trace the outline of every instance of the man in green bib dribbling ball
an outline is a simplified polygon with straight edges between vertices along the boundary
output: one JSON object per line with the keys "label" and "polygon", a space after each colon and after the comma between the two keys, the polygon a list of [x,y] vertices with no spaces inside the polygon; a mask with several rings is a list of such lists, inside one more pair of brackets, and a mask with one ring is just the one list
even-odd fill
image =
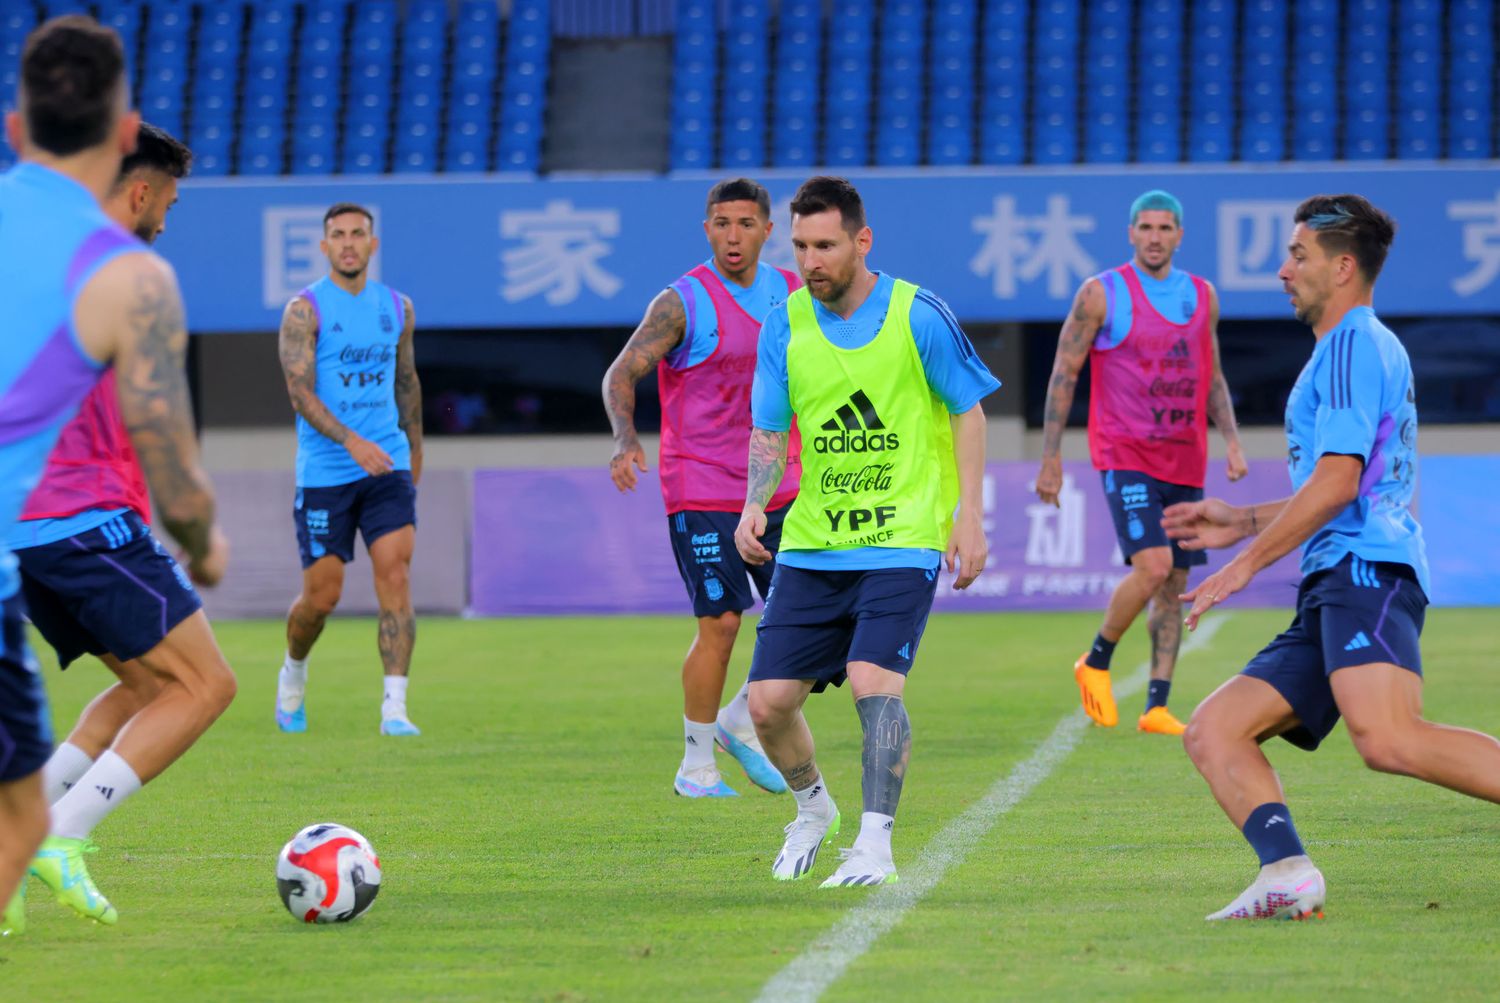
{"label": "man in green bib dribbling ball", "polygon": [[946,304],[931,292],[866,267],[873,238],[858,191],[842,178],[815,177],[802,184],[791,204],[792,242],[805,287],[769,314],[761,330],[753,392],[747,500],[734,539],[746,563],[762,564],[772,556],[759,540],[767,527],[765,508],[785,470],[794,417],[801,433],[802,489],[786,518],[777,565],[757,635],[750,676],[749,708],[758,738],[796,797],[797,814],[771,870],[779,881],[808,876],[821,847],[840,831],[840,814],[816,766],[813,739],[801,709],[809,694],[849,680],[863,730],[863,813],[858,837],[824,887],[875,885],[897,881],[890,838],[911,748],[911,725],[901,696],[929,615],[943,556],[959,590],[973,583],[988,559],[981,511],[986,422],[979,402],[1000,385],[979,358]]}

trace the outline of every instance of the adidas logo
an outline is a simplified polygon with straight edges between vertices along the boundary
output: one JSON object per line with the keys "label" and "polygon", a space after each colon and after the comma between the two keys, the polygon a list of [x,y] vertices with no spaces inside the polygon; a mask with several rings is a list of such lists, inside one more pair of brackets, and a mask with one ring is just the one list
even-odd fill
{"label": "adidas logo", "polygon": [[886,451],[899,449],[898,435],[884,431],[885,427],[875,407],[861,389],[850,396],[849,402],[838,407],[834,416],[819,427],[822,431],[837,434],[816,436],[813,441],[813,451],[825,454],[848,454]]}
{"label": "adidas logo", "polygon": [[694,737],[689,734],[686,738],[686,744],[693,746],[698,745]]}
{"label": "adidas logo", "polygon": [[106,800],[111,800],[114,792],[114,788],[100,785],[96,785],[95,788]]}
{"label": "adidas logo", "polygon": [[1264,828],[1269,828],[1273,825],[1279,823],[1284,824],[1288,821],[1278,814],[1273,814],[1267,821]]}
{"label": "adidas logo", "polygon": [[343,328],[339,322],[335,322],[332,328],[332,333],[343,333]]}
{"label": "adidas logo", "polygon": [[1372,646],[1371,642],[1363,631],[1359,631],[1344,647],[1344,651],[1352,651]]}
{"label": "adidas logo", "polygon": [[893,828],[893,819],[892,821],[888,821],[882,825],[882,829],[886,831],[891,831]]}
{"label": "adidas logo", "polygon": [[1186,358],[1191,356],[1191,350],[1185,338],[1179,338],[1169,351],[1168,356],[1176,358]]}
{"label": "adidas logo", "polygon": [[910,659],[911,655],[911,645],[910,642],[902,646],[898,651],[899,656],[904,659]]}

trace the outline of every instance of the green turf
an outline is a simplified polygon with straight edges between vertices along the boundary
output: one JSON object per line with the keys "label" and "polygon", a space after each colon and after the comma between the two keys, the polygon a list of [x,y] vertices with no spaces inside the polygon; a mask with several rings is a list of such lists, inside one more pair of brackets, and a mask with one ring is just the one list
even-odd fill
{"label": "green turf", "polygon": [[[727,779],[747,796],[731,802],[688,802],[669,793],[680,748],[679,662],[687,620],[423,621],[410,706],[424,736],[402,741],[377,736],[379,684],[373,621],[336,620],[312,659],[308,735],[280,735],[271,715],[280,625],[225,623],[217,632],[242,682],[237,702],[189,755],[99,827],[92,873],[122,913],[118,928],[97,928],[67,915],[33,882],[27,935],[0,943],[0,997],[9,1000],[745,1000],[870,890],[820,891],[834,857],[821,858],[813,880],[782,885],[768,875],[791,804],[753,789],[722,755]],[[1321,923],[1206,925],[1201,917],[1233,898],[1254,873],[1254,857],[1217,810],[1175,740],[1134,732],[1139,697],[1130,699],[1115,731],[1091,730],[1068,759],[978,843],[971,855],[827,991],[827,1000],[1308,998],[1493,998],[1500,981],[1500,878],[1494,807],[1361,768],[1341,728],[1317,756],[1275,746],[1299,828],[1330,882],[1329,918]],[[1094,615],[934,616],[908,696],[915,730],[914,756],[896,836],[898,866],[1035,748],[1077,704],[1069,667],[1097,623]],[[286,914],[274,890],[274,855],[300,826],[327,819],[354,826],[374,842],[385,868],[385,887],[370,914],[347,926],[305,927]],[[1492,611],[1436,611],[1426,632],[1430,717],[1500,732],[1500,676],[1487,658]],[[1287,619],[1284,613],[1236,613],[1208,649],[1184,660],[1172,703],[1183,715]],[[846,692],[810,701],[822,766],[852,838],[860,810],[858,726]],[[48,677],[60,735],[107,676],[84,663]],[[1126,671],[1142,660],[1143,641],[1132,634],[1115,658]],[[750,647],[743,643],[730,675],[742,678]]]}

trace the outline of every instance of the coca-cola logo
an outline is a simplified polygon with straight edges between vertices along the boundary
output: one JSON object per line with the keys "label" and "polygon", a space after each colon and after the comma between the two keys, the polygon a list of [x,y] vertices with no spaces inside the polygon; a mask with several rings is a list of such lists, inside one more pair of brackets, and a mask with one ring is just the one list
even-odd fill
{"label": "coca-cola logo", "polygon": [[1151,397],[1191,398],[1196,395],[1197,377],[1183,377],[1173,380],[1158,376],[1153,380],[1149,392]]}
{"label": "coca-cola logo", "polygon": [[341,350],[339,358],[341,364],[347,365],[369,363],[388,363],[392,361],[394,356],[391,346],[384,344],[375,344],[366,346],[347,345]]}
{"label": "coca-cola logo", "polygon": [[869,464],[856,471],[838,471],[827,469],[823,471],[820,486],[824,494],[858,494],[870,491],[886,491],[890,489],[893,464]]}

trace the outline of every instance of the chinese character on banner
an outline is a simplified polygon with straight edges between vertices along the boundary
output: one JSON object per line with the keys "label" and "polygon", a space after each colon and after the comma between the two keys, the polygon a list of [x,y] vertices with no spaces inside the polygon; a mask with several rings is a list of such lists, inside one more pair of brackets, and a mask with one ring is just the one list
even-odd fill
{"label": "chinese character on banner", "polygon": [[1471,296],[1491,285],[1500,273],[1500,191],[1496,191],[1495,199],[1488,201],[1449,202],[1448,217],[1462,222],[1464,258],[1476,264],[1470,272],[1452,281],[1452,289],[1461,296]]}
{"label": "chinese character on banner", "polygon": [[1035,281],[1045,270],[1048,297],[1064,300],[1071,295],[1077,282],[1097,272],[1097,264],[1078,242],[1078,234],[1093,232],[1096,228],[1096,218],[1085,215],[1072,215],[1067,195],[1055,194],[1048,197],[1044,216],[1028,216],[1017,213],[1015,197],[1007,195],[994,197],[992,215],[975,217],[971,224],[972,231],[984,235],[983,243],[969,263],[971,271],[978,276],[990,275],[994,295],[1001,299],[1015,298],[1019,283]]}
{"label": "chinese character on banner", "polygon": [[622,280],[600,266],[599,261],[613,252],[611,244],[604,239],[620,235],[620,212],[611,209],[580,210],[567,200],[551,200],[540,210],[520,210],[501,212],[500,220],[501,237],[524,242],[520,246],[506,249],[500,254],[504,281],[500,294],[510,303],[543,294],[548,304],[559,307],[576,301],[584,287],[603,298],[613,297],[623,286]]}
{"label": "chinese character on banner", "polygon": [[[262,216],[263,247],[262,298],[264,308],[279,310],[295,295],[328,272],[328,262],[319,247],[323,234],[324,206],[269,206],[264,209]],[[380,277],[380,255],[378,250],[372,255],[368,268],[368,277],[378,282]],[[379,210],[370,205],[369,210],[378,221]]]}
{"label": "chinese character on banner", "polygon": [[[1037,502],[1027,505],[1025,511],[1030,521],[1024,559],[1028,565],[1052,568],[1080,567],[1084,564],[1086,533],[1086,495],[1077,487],[1072,474],[1064,474],[1063,483],[1058,496],[1058,506]],[[1028,489],[1035,490],[1034,482]]]}
{"label": "chinese character on banner", "polygon": [[1290,243],[1297,201],[1280,200],[1225,200],[1218,204],[1218,286],[1221,291],[1236,292],[1275,291],[1283,287],[1277,275],[1286,249]]}

